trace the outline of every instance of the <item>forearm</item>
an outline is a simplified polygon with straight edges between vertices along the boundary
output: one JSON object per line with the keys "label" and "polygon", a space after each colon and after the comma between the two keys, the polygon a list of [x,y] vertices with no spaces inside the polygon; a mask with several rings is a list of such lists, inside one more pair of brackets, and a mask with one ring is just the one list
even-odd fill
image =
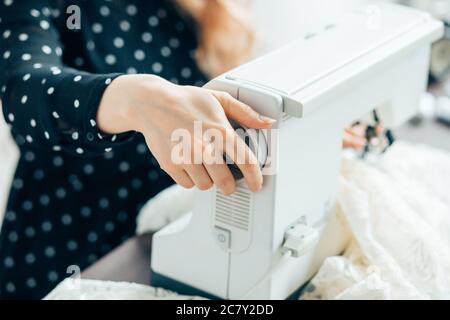
{"label": "forearm", "polygon": [[1,99],[3,103],[3,113],[6,120],[11,126],[14,134],[22,136],[27,142],[37,147],[45,149],[65,150],[73,154],[101,153],[112,145],[108,143],[108,137],[98,131],[95,121],[97,107],[104,90],[117,74],[92,74],[80,71],[57,64],[48,64],[40,62],[37,58],[35,63],[12,63],[1,77],[2,83],[2,90]]}
{"label": "forearm", "polygon": [[130,135],[116,136],[108,136],[99,130],[96,121],[97,111],[103,92],[119,73],[101,74],[85,72],[66,66],[62,60],[63,52],[57,29],[50,18],[44,17],[37,18],[29,13],[34,6],[31,2],[24,1],[11,6],[6,6],[0,1],[0,34],[2,38],[0,42],[0,96],[3,106],[3,113],[15,136],[38,148],[57,151],[63,150],[76,155],[99,154],[123,141],[128,141]]}

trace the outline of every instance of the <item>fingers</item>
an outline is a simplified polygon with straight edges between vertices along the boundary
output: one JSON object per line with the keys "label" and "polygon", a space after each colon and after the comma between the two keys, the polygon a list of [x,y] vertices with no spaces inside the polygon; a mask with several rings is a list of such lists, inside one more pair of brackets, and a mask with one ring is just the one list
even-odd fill
{"label": "fingers", "polygon": [[228,195],[232,194],[235,190],[235,181],[233,176],[230,170],[223,160],[223,163],[218,163],[213,155],[214,151],[214,144],[209,144],[205,147],[204,158],[204,166],[215,185],[220,189],[223,194]]}
{"label": "fingers", "polygon": [[217,153],[221,155],[225,152],[234,163],[239,167],[250,190],[255,192],[259,191],[262,187],[263,180],[261,171],[256,157],[241,138],[236,134],[234,130],[230,129],[224,131],[225,141],[225,150],[214,150],[214,143],[205,144],[200,150],[203,150],[202,159],[202,164],[185,164],[184,168],[195,185],[201,190],[206,190],[215,185],[227,196],[235,191],[236,184],[233,176],[227,165],[223,160],[222,156],[219,158],[223,161],[218,161]]}
{"label": "fingers", "polygon": [[[217,157],[213,155],[215,150],[212,142],[203,147],[202,164],[185,164],[183,167],[193,184],[201,190],[206,190],[215,185],[220,189],[223,194],[228,195],[235,191],[236,185],[233,175],[221,156],[222,161],[218,161]],[[262,174],[258,163],[256,157],[241,138],[230,128],[227,138],[225,137],[226,151],[225,151],[242,172],[249,189],[255,192],[260,190],[262,186]],[[223,154],[222,148],[218,153]]]}
{"label": "fingers", "polygon": [[187,164],[183,167],[195,185],[196,186],[202,191],[210,189],[213,185],[213,182],[211,178],[205,168],[202,164]]}
{"label": "fingers", "polygon": [[222,106],[228,118],[236,121],[241,124],[250,128],[269,128],[277,121],[275,120],[261,115],[255,111],[249,106],[232,97],[231,95],[225,92],[215,91],[212,90],[210,91],[219,102]]}
{"label": "fingers", "polygon": [[366,139],[363,137],[361,137],[350,132],[346,130],[344,133],[343,142],[343,147],[346,148],[350,148],[354,149],[359,150],[363,149],[366,143]]}
{"label": "fingers", "polygon": [[[366,135],[367,125],[363,124],[359,124],[345,129],[343,139],[343,148],[352,148],[358,150],[362,150],[367,143]],[[380,125],[375,128],[375,132],[377,136],[381,135],[385,129]]]}
{"label": "fingers", "polygon": [[[175,182],[185,188],[191,189],[195,186],[201,190],[208,190],[213,186],[213,182],[209,175],[208,171],[201,165],[187,164],[189,165],[185,165],[185,170],[173,169],[175,170],[164,169],[172,178]],[[216,168],[216,165],[213,166],[209,166],[212,174],[215,178],[214,182],[221,190],[225,194],[231,194],[234,190],[234,180],[231,175],[231,183],[228,179],[222,168]]]}
{"label": "fingers", "polygon": [[366,134],[367,126],[366,124],[358,124],[350,127],[348,127],[344,130],[348,133],[354,136],[358,136],[364,138],[365,138]]}
{"label": "fingers", "polygon": [[259,191],[262,187],[263,179],[261,170],[258,162],[256,157],[242,139],[238,136],[234,130],[226,130],[225,151],[228,156],[239,168],[243,175],[248,187],[251,191],[255,192]]}
{"label": "fingers", "polygon": [[214,184],[220,189],[223,194],[228,195],[232,194],[235,190],[235,182],[234,178],[226,164],[215,164],[211,165],[205,164],[205,167]]}
{"label": "fingers", "polygon": [[194,183],[185,170],[178,170],[178,171],[168,172],[168,173],[176,183],[182,186],[182,187],[190,189],[190,188],[194,187]]}

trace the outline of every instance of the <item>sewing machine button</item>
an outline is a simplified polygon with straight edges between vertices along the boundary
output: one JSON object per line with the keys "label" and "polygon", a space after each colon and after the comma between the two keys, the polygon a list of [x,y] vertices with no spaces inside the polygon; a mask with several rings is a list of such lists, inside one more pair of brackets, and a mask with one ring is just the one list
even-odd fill
{"label": "sewing machine button", "polygon": [[225,249],[229,249],[231,245],[231,235],[230,231],[219,227],[215,227],[214,230],[216,238],[217,241],[221,248]]}

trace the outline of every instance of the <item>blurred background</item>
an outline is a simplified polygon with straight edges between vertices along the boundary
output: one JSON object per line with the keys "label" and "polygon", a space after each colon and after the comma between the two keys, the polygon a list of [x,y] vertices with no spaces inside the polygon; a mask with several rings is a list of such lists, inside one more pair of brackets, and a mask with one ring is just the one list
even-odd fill
{"label": "blurred background", "polygon": [[[368,2],[367,0],[245,0],[250,2],[253,18],[261,44],[261,52],[271,50],[307,33],[311,32],[329,22],[343,13]],[[430,145],[450,150],[450,29],[448,23],[446,37],[434,45],[430,67],[430,83],[429,92],[423,96],[421,111],[410,123],[399,129],[395,133],[398,138]],[[6,203],[7,197],[18,155],[18,151],[11,138],[7,127],[2,116],[0,120],[0,224]],[[416,7],[429,12],[442,20],[450,22],[450,0],[390,0],[402,4]],[[377,0],[381,2],[389,0]]]}

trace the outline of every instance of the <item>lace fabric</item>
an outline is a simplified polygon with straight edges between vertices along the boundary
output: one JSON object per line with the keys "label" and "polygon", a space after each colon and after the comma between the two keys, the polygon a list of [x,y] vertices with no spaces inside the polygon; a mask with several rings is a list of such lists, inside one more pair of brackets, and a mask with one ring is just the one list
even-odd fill
{"label": "lace fabric", "polygon": [[339,196],[339,214],[345,218],[353,235],[353,240],[342,257],[329,257],[311,282],[301,299],[356,299],[450,299],[450,208],[450,157],[448,153],[427,147],[403,143],[398,143],[374,164],[355,159],[344,159],[341,174],[341,188]]}
{"label": "lace fabric", "polygon": [[102,300],[106,299],[111,300],[203,300],[202,298],[190,296],[179,295],[173,292],[159,288],[155,288],[144,285],[134,283],[120,282],[104,281],[83,279],[71,278],[67,278],[56,287],[44,300]]}

